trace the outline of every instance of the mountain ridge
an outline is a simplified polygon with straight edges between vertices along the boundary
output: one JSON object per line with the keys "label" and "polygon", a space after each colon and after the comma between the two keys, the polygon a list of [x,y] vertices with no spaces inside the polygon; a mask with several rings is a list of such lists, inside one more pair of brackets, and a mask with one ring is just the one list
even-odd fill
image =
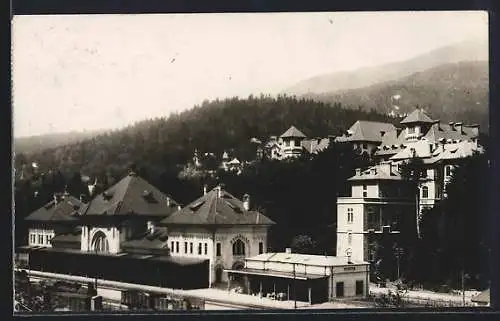
{"label": "mountain ridge", "polygon": [[365,67],[350,71],[342,71],[325,74],[303,80],[282,91],[285,93],[299,96],[312,93],[325,93],[340,90],[344,90],[361,88],[373,85],[377,83],[393,80],[407,76],[417,72],[432,68],[443,64],[464,61],[489,61],[488,45],[483,40],[477,39],[470,39],[458,43],[452,44],[432,50],[428,52],[406,60],[389,63],[378,66]]}

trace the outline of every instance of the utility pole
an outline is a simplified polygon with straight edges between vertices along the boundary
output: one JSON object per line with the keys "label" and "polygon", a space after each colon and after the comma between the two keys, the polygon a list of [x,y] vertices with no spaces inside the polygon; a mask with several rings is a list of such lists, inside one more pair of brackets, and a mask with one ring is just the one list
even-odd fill
{"label": "utility pole", "polygon": [[296,297],[297,293],[296,288],[296,276],[295,263],[293,263],[293,283],[294,299],[294,309],[297,309],[297,301]]}
{"label": "utility pole", "polygon": [[462,293],[463,305],[465,308],[465,282],[464,269],[462,268],[461,278],[462,284]]}

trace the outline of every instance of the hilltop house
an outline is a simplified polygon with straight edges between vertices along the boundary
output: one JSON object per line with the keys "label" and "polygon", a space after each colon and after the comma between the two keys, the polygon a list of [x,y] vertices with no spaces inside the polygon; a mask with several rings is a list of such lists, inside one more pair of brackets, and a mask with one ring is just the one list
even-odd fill
{"label": "hilltop house", "polygon": [[386,134],[395,131],[396,129],[393,124],[380,122],[358,120],[347,130],[345,134],[336,138],[334,142],[341,143],[348,143],[352,144],[353,148],[361,154],[365,154],[368,156],[372,156],[376,149],[382,142]]}
{"label": "hilltop house", "polygon": [[275,136],[271,136],[268,142],[263,146],[263,150],[258,152],[270,159],[280,160],[289,159],[305,155],[315,155],[328,148],[333,137],[321,138],[309,138],[294,126],[292,126],[278,138]]}
{"label": "hilltop house", "polygon": [[460,122],[451,122],[447,124],[443,124],[438,120],[432,120],[423,109],[417,109],[400,122],[401,127],[385,133],[381,143],[377,148],[374,156],[379,160],[388,160],[405,149],[413,147],[414,144],[421,141],[426,142],[429,146],[429,152],[433,152],[440,146],[451,144],[457,144],[465,142],[471,143],[476,148],[481,149],[478,144],[479,130],[479,125],[465,125]]}
{"label": "hilltop house", "polygon": [[161,221],[160,225],[167,227],[170,246],[170,252],[173,257],[192,257],[208,259],[210,261],[209,284],[213,284],[227,281],[227,275],[223,273],[224,269],[241,269],[244,265],[243,260],[247,257],[265,253],[267,248],[268,229],[274,222],[251,207],[249,195],[245,195],[242,201],[225,191],[221,185],[208,192],[205,187],[202,196],[178,211]]}

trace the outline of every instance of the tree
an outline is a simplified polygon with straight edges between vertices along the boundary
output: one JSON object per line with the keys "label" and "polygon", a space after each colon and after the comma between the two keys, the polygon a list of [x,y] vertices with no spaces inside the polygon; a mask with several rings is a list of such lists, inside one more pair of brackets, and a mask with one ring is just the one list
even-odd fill
{"label": "tree", "polygon": [[296,253],[307,254],[313,254],[315,250],[316,246],[316,242],[308,235],[297,235],[292,239],[291,246],[292,251]]}
{"label": "tree", "polygon": [[421,218],[420,207],[420,190],[421,180],[424,176],[426,169],[421,158],[416,157],[412,157],[407,161],[403,164],[401,171],[401,175],[404,181],[406,181],[408,188],[408,192],[415,196],[415,213],[414,220],[412,223],[415,229],[416,237],[420,239],[420,222]]}

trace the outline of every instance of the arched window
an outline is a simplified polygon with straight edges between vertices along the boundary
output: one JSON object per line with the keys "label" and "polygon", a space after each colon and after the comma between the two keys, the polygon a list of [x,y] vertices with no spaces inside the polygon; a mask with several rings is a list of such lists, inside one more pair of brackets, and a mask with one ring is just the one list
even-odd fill
{"label": "arched window", "polygon": [[245,244],[242,240],[238,239],[233,243],[233,255],[245,255]]}
{"label": "arched window", "polygon": [[92,242],[92,247],[93,251],[100,253],[109,253],[109,244],[107,239],[104,233],[100,231],[98,231],[94,236]]}
{"label": "arched window", "polygon": [[423,186],[422,189],[422,198],[427,198],[429,197],[429,193],[428,188],[427,186]]}

